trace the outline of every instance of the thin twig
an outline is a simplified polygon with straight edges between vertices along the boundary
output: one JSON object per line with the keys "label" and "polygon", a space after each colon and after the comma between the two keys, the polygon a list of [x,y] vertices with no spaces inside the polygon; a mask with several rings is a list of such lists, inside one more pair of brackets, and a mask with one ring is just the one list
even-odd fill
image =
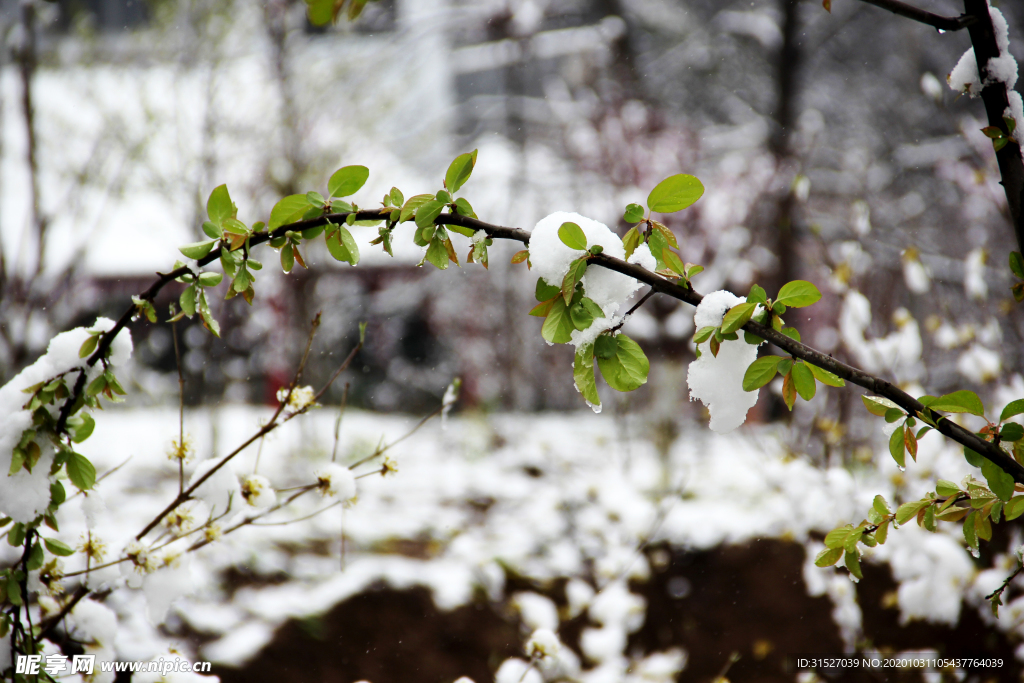
{"label": "thin twig", "polygon": [[957,31],[968,27],[976,21],[975,17],[968,15],[961,15],[957,17],[946,17],[922,10],[899,0],[861,0],[864,2],[884,9],[901,16],[932,26],[940,31]]}
{"label": "thin twig", "polygon": [[613,327],[609,329],[609,332],[614,332],[620,329],[626,323],[630,316],[652,297],[655,293],[655,291],[652,287],[637,303],[626,312],[619,323]]}
{"label": "thin twig", "polygon": [[443,405],[423,418],[407,433],[393,442],[383,446],[378,446],[373,453],[350,465],[349,468],[351,470],[377,457],[414,434],[417,431],[428,421],[443,412],[444,407]]}
{"label": "thin twig", "polygon": [[1002,594],[1013,580],[1024,570],[1024,563],[1019,563],[1015,571],[1005,579],[1001,586],[985,597],[986,600],[990,600],[997,596]]}

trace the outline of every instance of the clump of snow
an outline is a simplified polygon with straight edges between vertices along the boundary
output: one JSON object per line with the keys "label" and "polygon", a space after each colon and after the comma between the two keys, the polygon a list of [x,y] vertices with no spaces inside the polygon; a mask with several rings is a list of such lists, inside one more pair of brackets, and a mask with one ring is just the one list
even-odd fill
{"label": "clump of snow", "polygon": [[351,470],[335,463],[329,463],[316,470],[317,484],[320,493],[325,497],[335,497],[343,501],[348,501],[356,497],[356,485],[355,478]]}
{"label": "clump of snow", "polygon": [[[218,516],[223,514],[238,501],[241,496],[241,490],[237,476],[232,472],[230,464],[220,468],[200,485],[193,493],[193,497],[203,501],[208,505],[213,516]],[[198,464],[187,485],[191,487],[219,463],[219,459],[211,458]]]}
{"label": "clump of snow", "polygon": [[972,563],[960,543],[950,534],[933,534],[912,524],[906,524],[897,532],[890,535],[885,545],[877,546],[873,551],[873,557],[890,562],[894,579],[900,584],[897,593],[901,614],[900,621],[904,625],[915,618],[939,623],[956,624],[960,614],[963,591],[970,584],[975,571]]}
{"label": "clump of snow", "polygon": [[87,643],[108,646],[113,645],[118,629],[118,620],[116,614],[108,607],[89,598],[80,601],[71,612],[69,617],[72,628],[72,633],[77,640]]}
{"label": "clump of snow", "polygon": [[581,350],[594,343],[600,334],[616,326],[622,321],[622,316],[614,316],[608,317],[596,318],[589,327],[583,330],[572,330],[570,334],[570,344],[579,350]]}
{"label": "clump of snow", "polygon": [[904,255],[902,260],[904,280],[909,290],[916,294],[923,294],[929,291],[931,282],[929,273],[927,269],[917,256],[916,251],[908,250]]}
{"label": "clump of snow", "polygon": [[527,642],[525,648],[526,654],[531,657],[544,658],[551,658],[557,655],[561,649],[561,643],[558,637],[553,630],[546,628],[541,628],[534,631]]}
{"label": "clump of snow", "polygon": [[509,658],[503,662],[495,674],[494,683],[543,683],[543,678],[537,669],[522,659],[518,658]]}
{"label": "clump of snow", "polygon": [[998,48],[1000,53],[998,57],[990,59],[987,66],[990,79],[1005,84],[1008,91],[1012,90],[1017,80],[1018,74],[1018,64],[1008,49],[1009,41],[1009,31],[1007,22],[1000,10],[994,7],[989,7]]}
{"label": "clump of snow", "polygon": [[594,589],[587,583],[579,579],[573,578],[566,584],[565,591],[568,602],[570,618],[574,618],[587,608],[594,596]]}
{"label": "clump of snow", "polygon": [[164,621],[171,603],[182,596],[193,592],[193,584],[188,556],[183,557],[178,555],[166,555],[158,561],[159,568],[145,576],[142,587],[146,598],[147,606],[147,613],[151,623],[156,626]]}
{"label": "clump of snow", "polygon": [[[621,239],[605,225],[594,220],[572,212],[556,212],[540,220],[531,234],[529,248],[531,265],[536,274],[549,284],[560,287],[572,261],[580,257],[584,252],[569,248],[559,239],[558,230],[564,222],[577,223],[586,236],[588,248],[599,245],[604,249],[603,253],[615,258],[625,259],[625,251]],[[584,291],[609,317],[615,313],[622,301],[629,297],[640,285],[635,279],[609,269],[600,267],[589,267],[582,279]]]}
{"label": "clump of snow", "polygon": [[964,377],[973,381],[988,382],[998,377],[1001,371],[1001,359],[999,353],[985,347],[975,342],[959,358],[957,362],[957,370]]}
{"label": "clump of snow", "polygon": [[84,515],[89,529],[95,528],[97,519],[106,509],[106,504],[101,494],[96,490],[83,493],[82,510]]}
{"label": "clump of snow", "polygon": [[558,628],[559,621],[557,609],[554,603],[548,598],[539,594],[530,592],[523,592],[515,594],[511,601],[512,606],[518,610],[523,624],[530,630],[554,630]]}
{"label": "clump of snow", "polygon": [[989,7],[999,53],[998,57],[990,58],[986,66],[988,74],[986,80],[982,84],[978,71],[974,48],[969,48],[962,56],[947,79],[950,88],[960,93],[966,93],[972,98],[978,96],[983,88],[993,82],[1003,83],[1010,92],[1014,86],[1018,76],[1018,67],[1016,61],[1008,49],[1009,41],[1008,25],[1002,14],[997,8]]}
{"label": "clump of snow", "polygon": [[648,244],[645,243],[638,246],[626,262],[639,265],[647,270],[654,272],[657,268],[657,261],[655,257],[651,252]]}
{"label": "clump of snow", "polygon": [[969,252],[964,261],[964,285],[965,291],[970,298],[977,300],[985,300],[988,292],[985,277],[985,265],[987,258],[987,252],[983,247],[978,247]]}
{"label": "clump of snow", "polygon": [[[79,356],[79,349],[90,336],[89,331],[107,331],[115,325],[114,321],[100,317],[91,328],[77,328],[57,335],[50,341],[46,353],[0,388],[0,414],[4,417],[0,428],[0,472],[9,473],[14,450],[18,444],[24,431],[32,427],[33,421],[31,413],[23,408],[30,397],[23,390],[67,372],[66,378],[69,388],[77,381],[78,373],[73,370],[83,368],[89,382],[105,370],[100,362],[90,368]],[[37,440],[42,453],[31,473],[23,469],[12,475],[0,477],[0,512],[18,522],[29,523],[48,506],[50,499],[50,469],[55,453],[53,445],[45,437]],[[112,343],[109,364],[115,368],[123,366],[130,358],[133,348],[128,330],[122,330]],[[58,401],[46,408],[55,419],[63,402]]]}
{"label": "clump of snow", "polygon": [[1015,123],[1015,128],[1012,137],[1019,141],[1024,133],[1024,100],[1019,92],[1011,89],[1008,93],[1008,107],[1004,111],[1003,116],[1013,119]]}
{"label": "clump of snow", "polygon": [[[743,376],[750,365],[757,357],[757,347],[746,343],[741,336],[736,340],[726,340],[720,346],[717,357],[711,353],[709,340],[700,345],[701,356],[690,363],[687,375],[691,401],[699,399],[706,405],[711,415],[710,428],[717,433],[724,434],[742,425],[745,420],[747,411],[755,404],[759,395],[759,391],[745,392],[742,387]],[[718,326],[729,309],[746,300],[727,291],[721,290],[706,295],[694,313],[694,324],[697,330],[709,326]]]}
{"label": "clump of snow", "polygon": [[906,309],[900,308],[892,315],[896,330],[884,338],[866,339],[865,333],[871,321],[871,308],[866,296],[855,290],[850,290],[845,297],[839,320],[840,335],[847,348],[856,358],[865,371],[874,374],[890,372],[900,381],[911,381],[919,378],[923,372],[921,357],[923,349],[919,326]]}
{"label": "clump of snow", "polygon": [[950,88],[959,93],[966,93],[972,98],[979,95],[982,88],[973,47],[970,47],[961,57],[954,68],[947,76],[947,82]]}

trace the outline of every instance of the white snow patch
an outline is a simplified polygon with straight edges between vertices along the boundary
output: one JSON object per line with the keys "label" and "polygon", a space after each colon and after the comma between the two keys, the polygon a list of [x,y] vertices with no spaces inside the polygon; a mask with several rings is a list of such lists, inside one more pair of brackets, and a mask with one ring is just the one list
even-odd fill
{"label": "white snow patch", "polygon": [[[738,340],[726,340],[720,346],[717,357],[712,354],[709,340],[700,345],[701,356],[690,363],[687,375],[691,401],[699,399],[706,405],[711,415],[710,428],[717,433],[724,434],[742,425],[745,420],[747,411],[756,403],[760,391],[745,392],[742,387],[743,376],[750,365],[757,357],[757,347],[746,343],[741,336]],[[694,324],[697,330],[709,326],[718,326],[729,309],[746,300],[727,291],[721,290],[706,295],[694,313]]]}

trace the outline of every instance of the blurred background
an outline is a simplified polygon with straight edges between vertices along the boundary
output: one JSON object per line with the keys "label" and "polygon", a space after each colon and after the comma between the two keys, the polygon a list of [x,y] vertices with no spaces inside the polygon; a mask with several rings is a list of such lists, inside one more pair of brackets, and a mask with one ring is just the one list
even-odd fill
{"label": "blurred background", "polygon": [[[805,315],[791,315],[805,342],[922,395],[971,388],[998,407],[1022,395],[1022,315],[1011,298],[1007,253],[1015,247],[981,104],[948,89],[946,76],[970,44],[966,32],[943,34],[856,0],[835,0],[830,13],[812,0],[377,0],[356,20],[318,29],[293,0],[2,0],[0,14],[0,374],[5,382],[41,354],[54,333],[120,312],[178,257],[177,246],[202,239],[206,197],[225,182],[246,224],[265,219],[280,196],[325,188],[329,174],[342,165],[365,164],[371,178],[354,200],[372,208],[393,185],[410,195],[437,190],[450,159],[479,148],[477,167],[463,192],[483,221],[528,229],[554,210],[577,211],[625,234],[622,210],[670,174],[694,173],[708,189],[695,207],[666,217],[686,260],[707,268],[693,283],[698,291],[768,289],[797,278],[816,282],[826,297]],[[324,316],[305,379],[324,381],[358,338],[358,322],[367,321],[367,347],[323,401],[337,407],[348,384],[348,406],[368,419],[430,413],[454,376],[463,378],[456,425],[512,420],[519,426],[479,450],[497,456],[518,430],[593,429],[570,376],[571,349],[542,342],[539,319],[529,318],[535,277],[509,261],[517,246],[494,244],[489,270],[416,268],[421,253],[407,238],[391,258],[369,243],[376,231],[357,233],[364,259],[355,268],[332,260],[319,243],[305,251],[307,267],[283,274],[267,248],[251,308],[240,299],[212,302],[222,338],[210,336],[196,320],[177,323],[186,413],[216,432],[218,411],[260,411],[291,379],[316,310]],[[864,617],[843,622],[838,591],[799,584],[804,550],[833,525],[859,519],[867,509],[856,490],[884,487],[898,500],[943,473],[938,464],[899,474],[854,391],[828,391],[789,414],[775,388],[765,388],[739,440],[781,463],[796,458],[822,474],[844,471],[857,505],[811,520],[780,514],[785,523],[697,540],[661,530],[660,511],[621,542],[641,557],[662,553],[631,593],[645,595],[647,618],[617,651],[632,661],[672,645],[689,653],[680,680],[710,680],[736,650],[735,680],[795,680],[771,634],[782,612],[765,605],[722,618],[720,647],[697,645],[704,618],[736,605],[729,599],[686,607],[693,577],[671,584],[695,560],[708,583],[758,567],[790,588],[789,617],[818,625],[797,630],[788,652],[815,651],[814,635],[829,632],[829,652],[849,647],[930,648],[1014,653],[1021,619],[984,620],[985,605],[969,596],[979,570],[1003,566],[1015,537],[1004,528],[986,553],[945,586],[968,606],[950,619],[914,613],[899,586],[910,576],[885,570],[856,587]],[[686,498],[686,487],[721,485],[685,477],[679,449],[705,443],[705,408],[689,401],[684,372],[693,357],[691,308],[656,296],[625,327],[652,359],[651,381],[633,394],[617,395],[601,384],[616,466],[624,472],[648,456],[663,469],[659,485],[636,485],[649,502]],[[407,613],[454,630],[451,642],[475,642],[473,653],[453,657],[480,681],[520,647],[511,595],[528,589],[567,609],[566,580],[582,576],[600,590],[594,555],[582,551],[578,565],[539,578],[511,562],[497,562],[504,586],[474,602],[495,623],[462,625],[415,590],[374,594],[396,612],[380,626],[379,640]],[[178,368],[169,324],[133,324],[134,365],[121,382],[145,420],[177,422]],[[444,532],[398,530],[352,550],[430,559],[450,551]],[[344,664],[319,663],[323,680],[410,680],[381,664],[354,664],[359,646]],[[446,646],[426,643],[396,660],[422,663],[423,680],[453,680],[459,671],[428,663]],[[235,558],[202,585],[229,603],[243,578]],[[578,615],[565,616],[560,634],[591,672],[604,665],[583,649]],[[309,625],[277,632],[286,652],[324,642]],[[1024,11],[1003,2],[1014,55],[1023,55]],[[213,637],[186,620],[161,632],[199,647]],[[964,10],[952,0],[918,0],[922,8],[951,17]],[[672,631],[684,619],[654,609],[664,599],[692,616],[694,625]],[[180,291],[171,286],[156,302],[162,319]],[[747,604],[782,587],[751,586]],[[748,505],[766,503],[754,486]],[[335,620],[362,613],[338,607]],[[495,501],[474,504],[485,518]],[[255,668],[235,679],[258,681]],[[740,622],[765,625],[747,634]]]}

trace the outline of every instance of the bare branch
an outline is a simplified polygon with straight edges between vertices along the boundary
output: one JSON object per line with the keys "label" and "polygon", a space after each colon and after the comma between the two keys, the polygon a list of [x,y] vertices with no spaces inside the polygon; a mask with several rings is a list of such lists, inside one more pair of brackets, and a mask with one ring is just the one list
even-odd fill
{"label": "bare branch", "polygon": [[940,31],[956,31],[968,27],[976,21],[976,17],[966,14],[956,17],[944,17],[915,7],[899,0],[862,0],[862,2],[876,6],[901,16],[932,26]]}

